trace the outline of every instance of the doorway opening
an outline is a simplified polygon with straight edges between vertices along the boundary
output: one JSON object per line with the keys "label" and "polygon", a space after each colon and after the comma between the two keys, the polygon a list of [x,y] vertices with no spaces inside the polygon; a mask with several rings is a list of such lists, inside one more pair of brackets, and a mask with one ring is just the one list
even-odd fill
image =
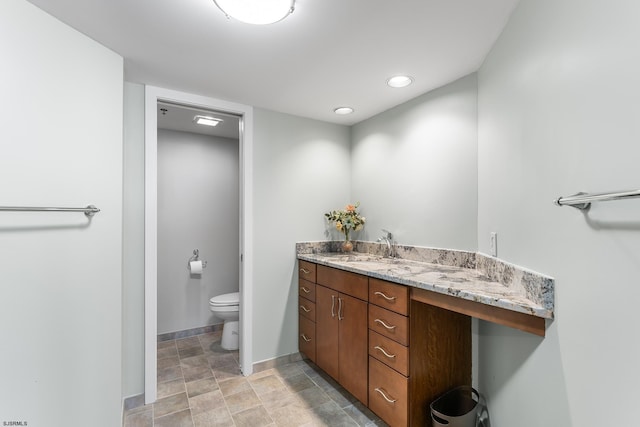
{"label": "doorway opening", "polygon": [[239,241],[237,257],[239,264],[238,278],[240,298],[240,336],[239,349],[240,367],[243,375],[250,375],[252,371],[252,306],[252,230],[250,217],[252,210],[252,176],[253,112],[252,107],[211,98],[154,87],[146,86],[145,91],[145,404],[153,403],[157,397],[157,362],[156,358],[158,327],[158,109],[160,104],[178,106],[185,110],[194,109],[202,111],[214,111],[228,117],[237,119],[239,148],[239,175],[238,179],[239,199]]}
{"label": "doorway opening", "polygon": [[[158,264],[157,296],[158,300],[158,341],[182,338],[220,330],[225,319],[223,350],[231,351],[238,350],[239,290],[240,253],[239,248],[239,134],[240,116],[165,102],[158,102],[157,172]],[[222,308],[208,304],[212,297],[232,302]]]}

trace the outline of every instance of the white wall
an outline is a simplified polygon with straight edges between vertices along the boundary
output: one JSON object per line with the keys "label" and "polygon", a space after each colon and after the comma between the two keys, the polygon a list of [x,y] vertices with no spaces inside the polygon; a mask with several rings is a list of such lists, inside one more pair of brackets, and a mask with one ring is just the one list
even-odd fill
{"label": "white wall", "polygon": [[580,191],[596,192],[637,188],[640,129],[640,53],[638,49],[640,4],[632,1],[522,0],[479,73],[479,185],[478,242],[480,251],[487,253],[490,230],[499,232],[499,257],[556,277],[556,317],[543,339],[492,324],[480,323],[480,388],[487,393],[494,427],[573,426],[629,426],[638,424],[637,411],[640,347],[637,328],[637,303],[640,299],[640,200],[599,203],[587,215],[568,207],[558,208],[551,203],[554,198]]}
{"label": "white wall", "polygon": [[297,275],[295,253],[296,241],[325,240],[325,221],[322,212],[341,207],[349,202],[350,184],[350,157],[349,128],[255,108],[254,123],[254,300],[253,346],[255,362],[297,352]]}
{"label": "white wall", "polygon": [[[239,143],[238,139],[219,138],[192,133],[158,129],[158,333],[175,332],[223,322],[209,310],[209,299],[214,296],[239,290]],[[186,265],[194,249],[199,249],[200,259],[208,263],[202,275],[191,275]]]}
{"label": "white wall", "polygon": [[122,58],[22,0],[0,1],[0,49],[4,66],[0,67],[0,92],[3,96],[0,112],[1,139],[0,144],[0,204],[24,206],[83,206],[94,204],[102,210],[90,221],[81,213],[0,213],[0,335],[3,341],[0,356],[0,421],[26,421],[29,426],[86,426],[89,419],[92,425],[110,427],[120,424],[121,411],[122,149],[122,119],[123,67]]}
{"label": "white wall", "polygon": [[123,342],[122,395],[126,397],[142,393],[144,388],[144,85],[124,82],[124,105],[123,206],[123,265],[122,326]]}
{"label": "white wall", "polygon": [[382,235],[381,229],[391,230],[398,243],[466,250],[476,250],[477,194],[477,95],[476,76],[473,74],[401,105],[353,126],[351,162],[352,176],[351,198],[361,202],[361,210],[368,222],[358,238],[373,241]]}

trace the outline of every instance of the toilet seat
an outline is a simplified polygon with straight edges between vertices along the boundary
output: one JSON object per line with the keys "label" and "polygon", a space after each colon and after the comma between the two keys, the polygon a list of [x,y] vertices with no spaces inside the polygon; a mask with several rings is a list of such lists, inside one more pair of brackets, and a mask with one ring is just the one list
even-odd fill
{"label": "toilet seat", "polygon": [[229,293],[216,296],[211,298],[209,301],[210,306],[215,307],[224,307],[239,306],[239,292],[235,292],[233,293]]}
{"label": "toilet seat", "polygon": [[210,305],[210,310],[215,313],[236,312],[240,311],[239,310],[239,305],[226,305],[222,306]]}

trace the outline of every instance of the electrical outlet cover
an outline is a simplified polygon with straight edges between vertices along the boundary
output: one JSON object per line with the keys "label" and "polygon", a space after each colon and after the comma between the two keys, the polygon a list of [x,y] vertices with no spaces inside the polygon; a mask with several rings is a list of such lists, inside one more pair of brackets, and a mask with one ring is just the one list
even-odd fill
{"label": "electrical outlet cover", "polygon": [[497,233],[495,232],[491,232],[490,235],[490,248],[491,256],[497,257]]}

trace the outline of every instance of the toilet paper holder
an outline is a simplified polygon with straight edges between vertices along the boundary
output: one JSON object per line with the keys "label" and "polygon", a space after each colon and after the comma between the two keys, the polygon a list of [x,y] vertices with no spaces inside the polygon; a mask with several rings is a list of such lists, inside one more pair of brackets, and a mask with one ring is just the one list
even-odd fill
{"label": "toilet paper holder", "polygon": [[[190,263],[193,261],[200,261],[199,256],[199,251],[198,249],[194,249],[193,252],[193,254],[189,259],[187,263],[187,269],[190,270]],[[202,261],[202,265],[203,269],[206,268],[207,262],[208,261]]]}

